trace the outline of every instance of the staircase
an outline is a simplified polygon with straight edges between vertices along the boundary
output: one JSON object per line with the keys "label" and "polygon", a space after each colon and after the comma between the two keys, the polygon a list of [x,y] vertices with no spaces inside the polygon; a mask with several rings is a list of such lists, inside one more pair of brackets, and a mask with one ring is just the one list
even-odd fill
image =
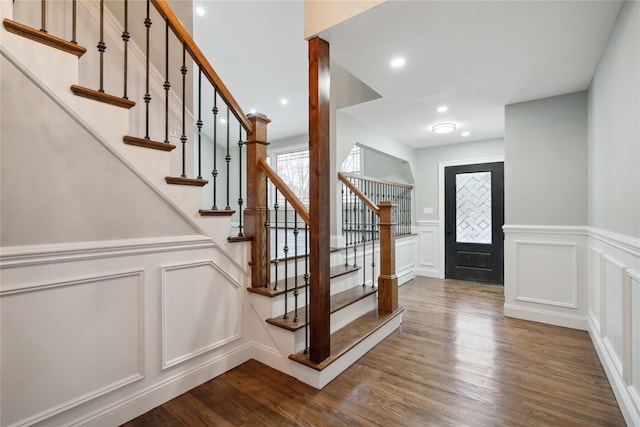
{"label": "staircase", "polygon": [[[382,239],[378,247],[380,278],[372,278],[366,283],[360,274],[363,267],[358,265],[358,251],[331,250],[328,256],[328,283],[316,283],[324,274],[314,271],[308,254],[272,259],[268,250],[272,224],[265,189],[267,180],[281,192],[302,220],[303,227],[311,227],[312,240],[318,238],[308,211],[287,189],[266,163],[266,117],[260,114],[245,115],[181,23],[163,0],[153,0],[151,4],[166,23],[167,37],[171,28],[183,47],[182,69],[186,68],[184,57],[187,53],[197,66],[201,81],[209,81],[213,88],[213,156],[225,144],[215,141],[220,130],[218,118],[226,113],[227,126],[231,127],[230,117],[235,118],[241,141],[232,141],[240,164],[236,172],[230,172],[230,142],[227,130],[226,151],[220,155],[221,163],[217,166],[214,159],[212,179],[203,179],[201,170],[209,170],[202,166],[201,141],[209,125],[202,123],[200,107],[188,107],[185,98],[194,97],[194,106],[201,103],[200,86],[190,91],[182,71],[182,90],[169,91],[169,70],[166,76],[147,62],[145,95],[143,101],[106,93],[102,87],[103,73],[102,56],[100,62],[100,88],[96,90],[80,85],[83,63],[77,60],[88,50],[75,41],[75,20],[72,42],[10,19],[5,19],[2,37],[2,55],[33,82],[146,185],[201,234],[208,236],[239,271],[251,265],[251,278],[245,278],[249,303],[243,306],[243,316],[252,330],[252,356],[316,388],[322,388],[398,327],[402,321],[402,308],[397,308],[397,280],[394,269],[394,205],[385,206],[368,203],[376,213],[388,212],[380,221]],[[328,331],[314,325],[312,312],[322,293],[318,289],[329,289],[326,317],[330,319]],[[103,19],[115,26],[118,21],[93,3],[82,10],[101,22],[99,50],[104,32],[114,31],[102,26]],[[160,112],[148,109],[149,82],[155,78],[162,88],[152,98],[162,100]],[[123,37],[126,52],[144,56],[144,42],[130,41],[126,27]],[[237,207],[230,207],[228,185],[238,174],[241,181]],[[314,357],[312,343],[320,341],[330,349],[328,357]],[[226,200],[216,201],[225,191],[215,189],[216,180],[227,182]],[[213,207],[203,206],[204,192],[210,192],[213,183]],[[124,65],[125,76],[133,61],[125,55],[118,65]],[[149,117],[164,116],[164,120],[149,129]],[[94,73],[95,62],[88,66]]]}

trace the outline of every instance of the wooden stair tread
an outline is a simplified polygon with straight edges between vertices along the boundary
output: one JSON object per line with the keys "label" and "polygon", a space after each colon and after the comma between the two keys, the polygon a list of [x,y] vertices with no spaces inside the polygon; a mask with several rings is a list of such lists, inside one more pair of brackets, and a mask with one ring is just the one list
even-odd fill
{"label": "wooden stair tread", "polygon": [[253,240],[253,237],[245,236],[231,236],[227,238],[227,241],[231,243],[244,242],[248,242]]}
{"label": "wooden stair tread", "polygon": [[166,176],[165,180],[167,184],[181,185],[194,186],[199,186],[201,187],[206,185],[209,181],[202,179],[189,178],[177,177],[172,177]]}
{"label": "wooden stair tread", "polygon": [[[335,294],[330,297],[330,313],[333,313],[364,298],[377,292],[377,288],[372,288],[368,286],[356,286],[342,292]],[[267,323],[292,331],[295,331],[305,326],[307,322],[305,310],[305,306],[303,305],[298,308],[298,322],[294,321],[295,317],[295,310],[289,312],[286,319],[282,316],[266,319]]]}
{"label": "wooden stair tread", "polygon": [[123,108],[129,109],[135,106],[135,102],[124,98],[112,95],[102,92],[77,85],[72,85],[71,89],[74,95],[101,102],[116,106]]}
{"label": "wooden stair tread", "polygon": [[17,22],[5,18],[3,22],[5,28],[7,31],[29,39],[80,57],[86,52],[86,48],[77,44],[60,38]]}
{"label": "wooden stair tread", "polygon": [[[280,279],[277,283],[277,290],[273,289],[274,282],[270,283],[269,287],[253,287],[247,288],[249,292],[258,294],[269,297],[274,297],[285,293],[285,279]],[[352,272],[357,271],[361,268],[360,266],[344,265],[330,267],[330,278],[338,277]],[[293,292],[295,287],[296,279],[298,284],[298,289],[305,287],[304,274],[302,274],[297,276],[297,278],[289,278],[289,282],[287,292]]]}
{"label": "wooden stair tread", "polygon": [[202,216],[232,216],[235,212],[235,210],[219,209],[200,209],[198,213]]}
{"label": "wooden stair tread", "polygon": [[135,137],[131,136],[124,136],[123,141],[125,144],[138,146],[140,147],[158,150],[163,151],[170,151],[176,148],[176,146],[169,143],[156,141],[144,138]]}
{"label": "wooden stair tread", "polygon": [[321,371],[337,360],[346,353],[404,311],[404,307],[400,307],[390,313],[378,313],[377,309],[372,310],[339,330],[331,334],[331,340],[330,357],[319,363],[315,363],[309,360],[309,355],[301,351],[289,356],[290,359],[316,370]]}

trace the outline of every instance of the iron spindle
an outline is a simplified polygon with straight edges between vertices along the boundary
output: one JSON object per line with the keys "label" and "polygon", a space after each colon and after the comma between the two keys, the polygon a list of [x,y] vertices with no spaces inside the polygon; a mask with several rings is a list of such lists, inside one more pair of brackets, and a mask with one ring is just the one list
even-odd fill
{"label": "iron spindle", "polygon": [[356,246],[357,238],[357,208],[356,204],[357,198],[355,193],[351,191],[352,199],[352,213],[351,236],[350,243],[353,247],[353,265],[357,267],[357,244]]}
{"label": "iron spindle", "polygon": [[182,75],[182,133],[180,138],[182,145],[182,172],[181,177],[186,179],[186,144],[187,140],[186,131],[186,122],[185,118],[186,112],[186,76],[187,72],[186,61],[186,46],[183,42],[183,46],[182,65],[180,71]]}
{"label": "iron spindle", "polygon": [[41,27],[40,31],[46,33],[47,33],[46,26],[46,0],[41,0]]}
{"label": "iron spindle", "polygon": [[[127,93],[128,79],[128,43],[130,39],[130,35],[128,31],[128,0],[124,0],[124,27],[122,35],[123,45],[123,98],[128,99]],[[74,12],[76,0],[74,0]],[[75,16],[74,18],[74,28],[75,26]]]}
{"label": "iron spindle", "polygon": [[163,84],[163,88],[165,92],[165,137],[164,142],[169,144],[169,93],[171,86],[169,79],[169,23],[167,19],[165,27],[165,80]]}
{"label": "iron spindle", "polygon": [[[269,188],[268,180],[265,180],[265,206],[267,206],[264,227],[265,225],[265,253],[270,261],[270,238],[271,240],[270,231],[270,213],[268,207],[269,201],[269,197],[268,186]],[[269,281],[266,277],[264,287],[269,288]]]}
{"label": "iron spindle", "polygon": [[348,266],[348,245],[347,241],[348,225],[348,199],[347,201],[348,194],[346,193],[347,189],[346,185],[342,182],[342,190],[343,216],[343,239],[345,247],[345,266]]}
{"label": "iron spindle", "polygon": [[226,154],[225,158],[226,166],[226,205],[225,210],[231,210],[230,203],[230,163],[231,159],[230,152],[230,124],[229,120],[230,114],[230,108],[227,103],[226,122]]}
{"label": "iron spindle", "polygon": [[77,44],[77,39],[76,41],[77,35],[77,0],[73,0],[72,3],[72,36],[71,43],[76,44]]}
{"label": "iron spindle", "polygon": [[297,214],[298,213],[294,212],[294,228],[293,232],[294,236],[294,255],[295,259],[294,268],[294,307],[295,313],[293,322],[299,322],[298,311],[298,297],[299,293],[298,288],[298,265],[297,261],[298,249],[298,233],[299,235]]}
{"label": "iron spindle", "polygon": [[217,178],[218,174],[217,167],[217,116],[218,112],[217,103],[217,88],[214,87],[214,105],[212,110],[213,114],[213,168],[212,172],[213,182],[212,189],[213,187],[213,201],[212,210],[217,210]]}
{"label": "iron spindle", "polygon": [[104,0],[100,0],[100,38],[99,42],[97,46],[100,56],[99,77],[99,92],[104,92],[103,82],[104,80],[104,53],[106,49],[106,45],[104,42]]}
{"label": "iron spindle", "polygon": [[151,98],[149,86],[150,84],[150,28],[152,24],[150,17],[150,0],[147,0],[146,5],[146,17],[144,21],[144,24],[146,28],[146,58],[145,81],[145,93],[143,98],[145,103],[145,139],[150,139],[149,132],[150,106]]}
{"label": "iron spindle", "polygon": [[375,268],[376,265],[375,260],[376,260],[375,253],[375,238],[374,238],[376,215],[374,211],[371,211],[371,223],[372,237],[371,242],[372,256],[372,260],[371,264],[372,272],[371,276],[372,278],[372,288],[375,288],[375,279],[376,275]]}
{"label": "iron spindle", "polygon": [[201,132],[203,124],[201,116],[201,96],[202,74],[202,70],[199,66],[198,83],[198,119],[196,123],[198,131],[198,174],[197,179],[202,179],[201,168],[202,161],[201,156],[202,158],[201,151]]}
{"label": "iron spindle", "polygon": [[242,222],[243,218],[242,205],[243,207],[242,188],[242,149],[243,145],[242,136],[242,125],[243,124],[239,123],[239,133],[238,150],[239,172],[239,196],[238,200],[239,210],[239,228],[238,237],[244,236],[243,231],[243,224]]}
{"label": "iron spindle", "polygon": [[285,285],[284,300],[285,305],[284,309],[285,313],[282,319],[288,319],[288,300],[287,296],[288,288],[288,253],[289,249],[288,244],[288,202],[285,197],[284,204],[284,226],[285,224],[284,233],[284,245],[283,249],[284,255],[284,281]]}
{"label": "iron spindle", "polygon": [[309,257],[308,242],[308,226],[309,225],[305,224],[305,272],[304,276],[305,286],[305,319],[307,319],[305,327],[305,345],[304,354],[308,354],[309,350],[309,327],[308,316],[309,294],[309,270],[308,261]]}
{"label": "iron spindle", "polygon": [[[361,229],[362,257],[363,284],[363,288],[366,283],[366,216],[365,205],[363,201],[360,201],[361,211],[360,213]],[[366,192],[366,188],[364,185],[365,189]]]}
{"label": "iron spindle", "polygon": [[274,201],[275,201],[273,206],[274,210],[274,226],[273,231],[274,241],[274,249],[273,254],[275,254],[273,264],[274,262],[275,281],[273,290],[277,290],[278,282],[278,267],[279,263],[278,240],[278,212],[279,208],[278,199],[278,192],[276,188],[274,191]]}

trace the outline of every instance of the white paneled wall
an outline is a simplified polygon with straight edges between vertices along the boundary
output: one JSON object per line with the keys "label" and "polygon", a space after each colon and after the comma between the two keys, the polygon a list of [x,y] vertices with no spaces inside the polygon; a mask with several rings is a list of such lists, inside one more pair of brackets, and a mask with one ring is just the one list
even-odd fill
{"label": "white paneled wall", "polygon": [[589,275],[589,332],[599,355],[626,420],[631,425],[640,425],[640,239],[625,236],[598,229],[591,229],[589,235],[589,258],[590,262]]}
{"label": "white paneled wall", "polygon": [[587,250],[587,227],[517,226],[505,226],[505,301],[504,312],[507,316],[585,330],[587,329],[587,294],[586,290],[587,268],[586,256]]}
{"label": "white paneled wall", "polygon": [[444,243],[441,244],[440,239],[439,221],[435,220],[418,221],[417,234],[418,232],[418,248],[417,255],[418,259],[416,263],[416,272],[418,275],[438,278],[444,278],[444,266],[441,261],[441,247]]}
{"label": "white paneled wall", "polygon": [[243,330],[243,310],[248,275],[220,252],[211,239],[205,236],[185,236],[126,241],[92,242],[90,249],[87,243],[4,248],[0,265],[1,280],[0,289],[2,347],[1,352],[2,374],[0,381],[2,405],[1,425],[62,425],[73,424],[116,425],[251,358],[251,342]]}

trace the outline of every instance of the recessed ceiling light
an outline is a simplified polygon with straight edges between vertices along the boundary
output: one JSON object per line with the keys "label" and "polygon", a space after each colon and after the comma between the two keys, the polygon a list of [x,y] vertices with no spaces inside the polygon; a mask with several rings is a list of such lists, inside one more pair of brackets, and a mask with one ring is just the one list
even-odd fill
{"label": "recessed ceiling light", "polygon": [[446,105],[442,105],[437,108],[437,111],[441,113],[448,111],[448,107]]}
{"label": "recessed ceiling light", "polygon": [[468,131],[464,131],[466,132],[462,132],[461,135],[465,137],[470,135],[470,132]]}
{"label": "recessed ceiling light", "polygon": [[197,15],[200,16],[204,16],[205,14],[205,9],[202,7],[197,7],[196,10]]}
{"label": "recessed ceiling light", "polygon": [[252,114],[256,114],[257,110],[255,108],[251,108],[253,109],[250,109],[250,113]]}
{"label": "recessed ceiling light", "polygon": [[399,68],[405,65],[405,59],[400,57],[398,57],[393,59],[392,59],[390,63],[391,67],[395,68]]}
{"label": "recessed ceiling light", "polygon": [[288,100],[286,98],[282,98],[280,101],[281,105],[286,105],[288,104]]}
{"label": "recessed ceiling light", "polygon": [[226,120],[224,118],[220,118],[220,120],[219,120],[221,124],[226,124]]}
{"label": "recessed ceiling light", "polygon": [[432,131],[437,134],[444,134],[449,133],[454,131],[456,127],[456,123],[440,123],[432,126]]}

